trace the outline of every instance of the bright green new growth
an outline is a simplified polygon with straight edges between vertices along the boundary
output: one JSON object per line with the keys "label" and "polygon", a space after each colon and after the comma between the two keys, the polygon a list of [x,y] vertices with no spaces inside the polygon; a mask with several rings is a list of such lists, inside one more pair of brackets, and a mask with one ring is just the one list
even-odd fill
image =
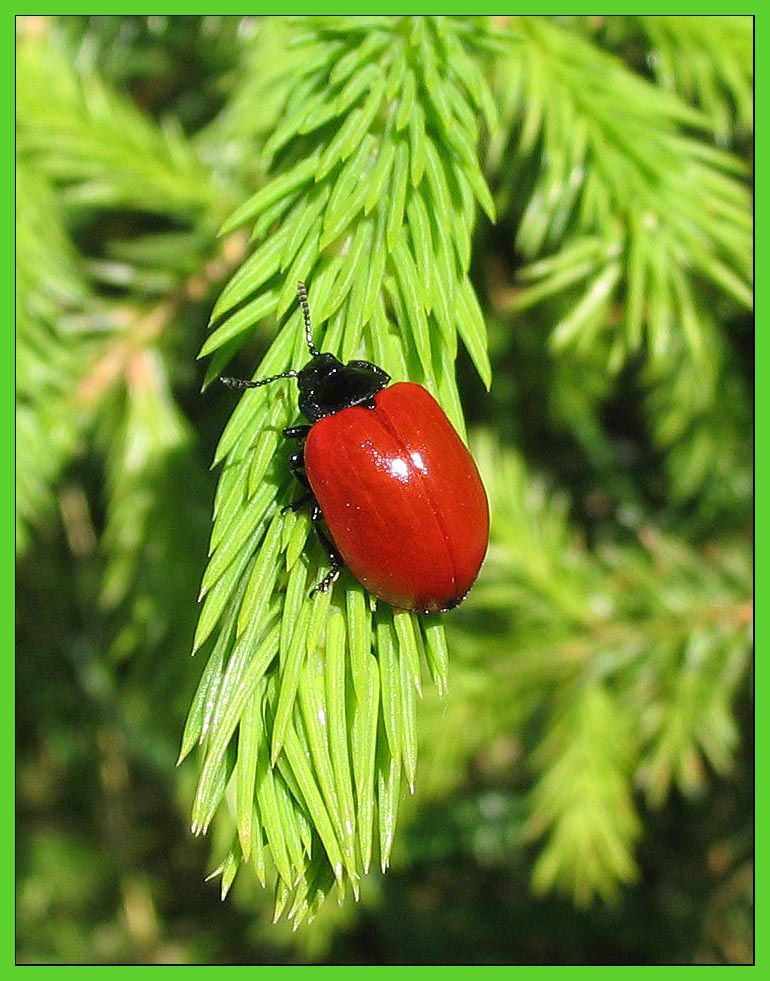
{"label": "bright green new growth", "polygon": [[[639,876],[633,852],[643,831],[638,796],[651,808],[659,807],[675,788],[687,796],[704,793],[708,770],[726,773],[738,747],[734,703],[751,659],[750,558],[739,540],[720,541],[708,556],[642,521],[627,542],[588,549],[569,522],[566,501],[529,474],[516,453],[502,451],[490,437],[477,439],[472,447],[485,480],[496,519],[485,571],[474,591],[476,630],[461,629],[459,640],[470,660],[495,650],[494,697],[477,702],[473,672],[453,670],[450,704],[440,708],[442,723],[448,734],[475,723],[482,746],[499,733],[520,732],[529,723],[540,727],[539,743],[527,762],[534,775],[525,824],[514,828],[523,841],[541,840],[542,846],[534,866],[533,886],[537,892],[559,891],[583,906],[599,896],[608,901]],[[509,720],[489,732],[478,721],[500,715]],[[503,594],[508,608],[490,629],[484,624],[499,614]],[[451,768],[452,746],[445,746],[443,769]]]}
{"label": "bright green new growth", "polygon": [[[681,339],[698,367],[709,357],[697,299],[697,282],[709,281],[749,309],[752,304],[752,223],[749,188],[734,179],[747,171],[735,157],[682,134],[683,126],[700,133],[710,127],[709,117],[633,74],[607,54],[541,18],[525,18],[519,25],[523,41],[518,56],[503,63],[500,95],[505,116],[520,114],[519,166],[543,139],[549,147],[518,227],[516,245],[526,258],[541,256],[559,242],[558,253],[532,262],[519,273],[525,284],[515,303],[519,311],[577,286],[582,294],[554,326],[550,339],[556,353],[581,352],[595,342],[607,344],[609,368],[617,371],[644,347],[654,370]],[[620,328],[604,341],[611,307],[620,302],[623,312]],[[656,34],[676,29],[677,18],[649,18]]]}
{"label": "bright green new growth", "polygon": [[[440,690],[447,686],[445,643],[440,625],[425,629],[419,616],[377,605],[346,573],[329,593],[308,594],[324,573],[324,557],[303,514],[279,514],[297,493],[279,448],[279,430],[296,420],[296,387],[289,382],[245,393],[221,438],[216,459],[223,465],[195,648],[214,635],[216,642],[185,730],[182,757],[197,743],[203,748],[203,764],[193,811],[193,829],[205,832],[230,783],[236,804],[237,838],[222,869],[225,893],[239,864],[268,852],[281,884],[276,905],[297,923],[311,916],[332,882],[355,893],[375,854],[383,870],[389,864],[402,785],[413,790],[417,764],[416,713],[424,658]],[[275,176],[225,222],[223,234],[245,226],[253,230],[254,249],[221,293],[211,317],[215,328],[200,353],[206,356],[247,338],[260,316],[289,316],[254,377],[266,377],[307,361],[296,301],[296,281],[307,280],[317,345],[345,359],[364,357],[384,366],[396,378],[418,380],[436,393],[461,432],[462,417],[451,369],[460,336],[487,386],[490,380],[485,327],[468,275],[471,235],[478,201],[491,218],[494,206],[477,161],[480,113],[492,128],[495,112],[473,49],[484,39],[465,24],[421,18],[400,21],[378,18],[372,21],[308,23],[306,34],[294,33],[287,107],[263,151]]]}

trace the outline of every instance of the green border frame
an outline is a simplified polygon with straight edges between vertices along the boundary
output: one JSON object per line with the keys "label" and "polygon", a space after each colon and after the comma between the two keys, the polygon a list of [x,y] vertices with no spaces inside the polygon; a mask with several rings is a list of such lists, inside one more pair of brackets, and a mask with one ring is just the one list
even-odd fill
{"label": "green border frame", "polygon": [[[768,967],[768,942],[767,917],[767,898],[770,869],[767,852],[768,828],[770,824],[768,756],[756,750],[770,743],[770,728],[767,715],[756,713],[757,700],[761,704],[767,696],[767,680],[763,670],[756,670],[766,663],[768,648],[766,633],[755,626],[755,680],[754,686],[755,732],[755,966]],[[766,452],[770,393],[768,389],[755,387],[755,621],[757,606],[765,610],[768,599],[768,571],[766,553],[756,544],[765,545],[770,538],[766,493],[770,493],[770,469]],[[767,33],[770,17],[768,11],[755,16],[755,107],[764,107],[761,120],[755,120],[755,173],[770,173],[770,153],[767,125],[768,111],[770,46]],[[768,259],[768,226],[766,221],[756,221],[756,215],[767,215],[770,204],[767,182],[760,179],[755,186],[755,270],[764,270]],[[762,274],[755,282],[755,322],[766,323],[768,314],[768,278]],[[755,362],[757,366],[770,364],[770,343],[766,331],[755,332]],[[757,827],[766,829],[759,835],[756,831]],[[756,507],[757,499],[762,506]]]}
{"label": "green border frame", "polygon": [[[760,175],[770,173],[770,156],[766,127],[770,45],[766,33],[770,12],[758,12],[750,7],[736,12],[755,17],[755,104],[764,111],[755,128],[756,151],[755,168]],[[765,495],[770,489],[767,458],[764,452],[767,430],[770,389],[759,388],[755,398],[756,473],[755,484],[762,507],[756,509],[755,542],[763,544],[770,539],[770,524]],[[767,865],[767,830],[756,836],[756,908],[755,967],[767,966],[768,934],[761,926],[766,920],[766,896],[770,873]],[[7,953],[0,960],[2,966],[15,964],[14,839],[14,815],[4,811],[3,840],[9,844],[9,904]],[[469,3],[458,0],[425,0],[418,4],[367,4],[367,13],[469,13]],[[757,827],[766,829],[769,825],[767,755],[757,754],[755,777]],[[291,5],[290,12],[298,14],[329,13],[360,13],[362,4],[344,0],[326,5],[317,0],[301,0]],[[663,14],[723,14],[729,12],[725,3],[703,0],[699,3],[681,0],[675,11],[660,9],[652,12]],[[15,18],[36,11],[15,12],[10,18],[12,30],[3,82],[15,97]],[[13,661],[6,655],[10,678],[5,687],[10,704],[4,716],[4,728],[12,755],[14,747]],[[163,14],[211,13],[213,5],[196,2],[183,4],[177,0],[168,0],[160,7]],[[755,266],[764,271],[768,253],[767,224],[759,222],[755,234]],[[767,692],[765,675],[761,668],[767,649],[766,636],[761,628],[757,632],[759,656],[754,662],[761,667],[755,676],[759,702]],[[761,276],[756,289],[756,318],[767,323],[768,303],[768,277]],[[43,7],[45,14],[62,15],[77,13],[112,13],[103,6],[72,11],[72,5],[49,2]],[[767,562],[762,560],[763,552],[758,549],[760,557],[755,574],[756,592],[760,603],[768,598]],[[640,13],[639,7],[622,1],[598,5],[589,12],[596,14]],[[250,6],[235,4],[228,14],[252,13],[287,14],[278,4]],[[770,341],[766,332],[761,331],[756,335],[755,352],[759,364],[770,364]],[[756,183],[756,213],[765,215],[770,204],[766,177]],[[755,742],[759,747],[769,745],[768,717],[760,713],[756,721]],[[480,968],[422,967],[420,972],[444,979],[449,971],[455,976],[461,971],[469,974]],[[537,11],[543,13],[586,13],[585,6],[568,0],[557,5],[556,11]],[[6,296],[13,296],[14,264],[9,250],[8,260],[3,265],[3,275],[8,280]],[[120,4],[114,14],[148,13],[147,4]],[[10,341],[8,354],[2,361],[2,371],[14,375],[15,345]],[[512,14],[512,4],[485,4],[482,13]],[[4,769],[7,783],[6,801],[15,801],[12,766]],[[3,102],[3,112],[9,116],[9,131],[15,115],[10,99]],[[15,447],[15,435],[10,426],[1,430],[11,448]],[[7,227],[11,227],[13,195],[11,190],[7,207]],[[623,968],[608,968],[617,972],[654,970],[650,967]],[[9,155],[7,165],[10,171],[9,184],[13,186],[14,164]],[[515,972],[519,978],[524,968],[512,966],[501,970]],[[259,966],[260,977],[277,969]],[[562,969],[541,967],[537,975],[542,978],[544,972]],[[572,971],[593,971],[602,969],[579,966]],[[321,968],[327,975],[345,968]],[[670,969],[654,968],[656,978]],[[12,606],[3,593],[2,609]],[[13,385],[9,384],[4,390],[9,400]],[[9,480],[9,497],[14,498],[13,483]],[[100,971],[113,973],[111,967],[98,967]],[[12,623],[12,611],[8,608],[7,621]],[[26,967],[26,971],[39,971],[45,968]]]}

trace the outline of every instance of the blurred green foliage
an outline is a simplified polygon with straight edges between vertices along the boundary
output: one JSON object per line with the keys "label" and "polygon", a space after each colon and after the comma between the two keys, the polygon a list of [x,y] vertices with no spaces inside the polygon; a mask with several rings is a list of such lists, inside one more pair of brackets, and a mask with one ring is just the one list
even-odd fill
{"label": "blurred green foliage", "polygon": [[[752,960],[752,384],[751,253],[752,25],[749,18],[599,17],[403,20],[382,18],[151,17],[20,17],[17,30],[17,959],[24,963],[746,963]],[[288,99],[296,111],[351,41],[376,33],[436,38],[448,78],[465,57],[493,94],[468,131],[479,125],[478,156],[498,220],[477,219],[468,198],[453,211],[453,243],[470,261],[471,281],[487,328],[492,391],[479,382],[485,356],[468,328],[456,357],[443,354],[437,383],[453,412],[461,411],[490,494],[494,525],[486,567],[466,604],[444,620],[450,657],[448,690],[441,698],[427,678],[416,707],[419,749],[414,797],[403,787],[389,873],[362,878],[360,903],[326,901],[313,925],[272,924],[273,894],[245,867],[225,904],[204,875],[228,856],[236,826],[225,801],[204,840],[189,834],[195,764],[175,768],[183,727],[205,660],[191,657],[215,491],[210,462],[234,404],[218,386],[199,394],[205,370],[196,361],[217,299],[251,252],[247,233],[216,234],[229,217],[325,136],[301,134],[286,157],[277,152]],[[233,375],[251,373],[278,330],[278,291],[215,353],[213,373],[234,356]],[[444,125],[423,75],[408,104],[425,112],[432,140]],[[379,107],[373,144],[383,146],[396,102]],[[395,48],[364,44],[359,70]],[[388,285],[387,325],[399,309],[399,292]],[[261,235],[280,224],[280,196]],[[460,144],[444,147],[444,163],[468,151]],[[301,62],[307,44],[323,56],[313,65]]]}

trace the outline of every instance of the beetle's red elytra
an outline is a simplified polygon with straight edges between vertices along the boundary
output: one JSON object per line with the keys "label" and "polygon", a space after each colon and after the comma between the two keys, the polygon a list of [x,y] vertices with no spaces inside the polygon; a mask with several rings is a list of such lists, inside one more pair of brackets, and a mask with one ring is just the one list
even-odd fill
{"label": "beetle's red elytra", "polygon": [[[223,383],[238,388],[258,387],[283,378],[297,378],[300,410],[311,423],[283,430],[285,437],[303,440],[300,450],[291,457],[291,469],[308,490],[291,508],[308,505],[317,532],[328,553],[332,569],[314,589],[327,590],[344,565],[369,592],[393,607],[430,613],[450,610],[464,600],[476,578],[488,548],[489,514],[486,493],[472,457],[434,397],[420,385],[406,381],[389,386],[390,378],[380,367],[364,361],[342,362],[314,346],[306,286],[297,284],[311,359],[303,368],[256,381],[222,378]],[[318,525],[323,520],[329,535]]]}

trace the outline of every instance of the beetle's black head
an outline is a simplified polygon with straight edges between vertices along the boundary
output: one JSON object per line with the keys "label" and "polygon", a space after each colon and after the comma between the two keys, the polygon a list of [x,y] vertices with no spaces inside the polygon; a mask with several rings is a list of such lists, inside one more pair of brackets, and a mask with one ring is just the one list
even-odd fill
{"label": "beetle's black head", "polygon": [[374,406],[374,396],[390,382],[390,376],[377,366],[366,361],[356,360],[343,364],[333,355],[319,352],[314,342],[307,293],[304,283],[300,282],[298,286],[298,297],[305,325],[305,339],[312,359],[299,371],[292,369],[260,380],[247,380],[224,377],[220,379],[226,385],[240,389],[248,389],[264,386],[280,379],[297,378],[299,390],[299,409],[311,423],[349,407],[361,405]]}
{"label": "beetle's black head", "polygon": [[299,409],[312,424],[324,417],[353,406],[372,404],[375,395],[389,383],[391,377],[377,366],[365,361],[352,361],[344,364],[331,354],[318,352],[297,374],[299,393]]}

